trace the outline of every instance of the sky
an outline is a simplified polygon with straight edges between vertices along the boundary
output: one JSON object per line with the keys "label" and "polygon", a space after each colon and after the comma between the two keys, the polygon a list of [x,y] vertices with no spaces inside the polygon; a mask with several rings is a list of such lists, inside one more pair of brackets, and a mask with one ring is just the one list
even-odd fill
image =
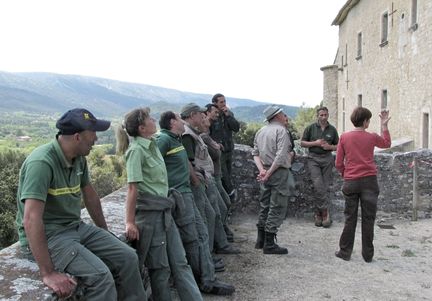
{"label": "sky", "polygon": [[347,0],[322,0],[298,1],[276,0],[121,0],[1,0],[0,5],[0,71],[13,72],[48,72],[100,77],[123,81],[153,85],[190,92],[211,94],[224,93],[229,104],[229,97],[245,98],[277,104],[315,106],[322,100],[323,88],[323,76],[320,68],[332,64],[336,55],[338,43],[338,27],[330,25]]}

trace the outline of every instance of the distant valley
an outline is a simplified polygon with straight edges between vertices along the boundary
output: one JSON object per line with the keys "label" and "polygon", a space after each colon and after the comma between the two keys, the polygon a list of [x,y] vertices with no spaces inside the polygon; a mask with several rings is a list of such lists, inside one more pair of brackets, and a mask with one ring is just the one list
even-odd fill
{"label": "distant valley", "polygon": [[[124,82],[108,79],[75,75],[65,75],[49,73],[18,73],[0,72],[0,112],[8,113],[17,112],[26,112],[36,114],[51,114],[56,115],[75,107],[83,107],[87,108],[98,116],[111,117],[119,117],[131,109],[138,107],[149,106],[153,114],[158,115],[163,111],[170,110],[179,111],[184,104],[190,102],[195,102],[200,105],[204,105],[210,102],[212,95],[195,93],[142,84]],[[270,104],[247,99],[233,98],[226,95],[229,104],[238,119],[247,122],[262,122],[264,108]],[[294,106],[283,106],[286,113],[291,117],[295,117],[299,108]]]}

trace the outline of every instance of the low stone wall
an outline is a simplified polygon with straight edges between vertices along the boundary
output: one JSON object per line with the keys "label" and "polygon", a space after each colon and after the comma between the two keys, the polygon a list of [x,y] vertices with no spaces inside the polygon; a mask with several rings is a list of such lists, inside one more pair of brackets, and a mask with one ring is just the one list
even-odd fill
{"label": "low stone wall", "polygon": [[[378,179],[380,187],[380,193],[378,205],[378,210],[400,216],[411,217],[412,213],[413,185],[413,169],[411,165],[415,156],[419,161],[418,191],[419,197],[418,214],[419,218],[429,218],[432,211],[432,150],[419,150],[405,153],[376,153],[375,158],[378,168]],[[234,212],[240,213],[257,214],[259,206],[259,185],[256,180],[257,171],[251,153],[252,148],[244,145],[236,145],[233,161],[233,180],[237,188],[238,197]],[[292,168],[296,183],[296,197],[291,198],[288,205],[288,216],[304,217],[313,216],[313,203],[314,193],[306,162],[306,156],[297,156]],[[341,190],[343,181],[336,169],[333,169],[333,184],[331,188],[331,194],[332,211],[335,215],[343,216],[344,200]]]}

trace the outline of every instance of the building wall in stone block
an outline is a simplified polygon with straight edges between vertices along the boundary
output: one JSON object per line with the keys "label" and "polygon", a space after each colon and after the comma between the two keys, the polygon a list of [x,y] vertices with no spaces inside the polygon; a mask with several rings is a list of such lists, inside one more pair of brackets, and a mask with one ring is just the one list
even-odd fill
{"label": "building wall in stone block", "polygon": [[[417,1],[417,22],[412,24],[412,0],[361,0],[355,6],[351,8],[346,18],[339,26],[339,44],[335,63],[338,67],[337,94],[337,127],[340,132],[353,128],[349,116],[353,109],[358,103],[359,94],[362,99],[362,105],[370,109],[373,115],[369,129],[380,132],[378,115],[381,109],[383,94],[383,90],[387,90],[387,107],[392,117],[389,126],[393,138],[408,138],[413,140],[414,148],[432,148],[432,82],[432,25],[432,1]],[[386,41],[382,42],[383,14],[388,13],[388,36]],[[361,54],[358,53],[358,38],[361,32]]]}

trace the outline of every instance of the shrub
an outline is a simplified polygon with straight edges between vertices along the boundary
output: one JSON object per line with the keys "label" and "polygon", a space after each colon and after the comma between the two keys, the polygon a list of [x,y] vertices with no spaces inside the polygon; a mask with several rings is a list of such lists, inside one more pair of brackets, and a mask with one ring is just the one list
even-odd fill
{"label": "shrub", "polygon": [[19,170],[25,158],[25,154],[23,152],[8,150],[0,152],[0,248],[6,247],[17,240],[17,236],[15,224],[15,218],[17,209],[16,204],[16,197],[19,174]]}

